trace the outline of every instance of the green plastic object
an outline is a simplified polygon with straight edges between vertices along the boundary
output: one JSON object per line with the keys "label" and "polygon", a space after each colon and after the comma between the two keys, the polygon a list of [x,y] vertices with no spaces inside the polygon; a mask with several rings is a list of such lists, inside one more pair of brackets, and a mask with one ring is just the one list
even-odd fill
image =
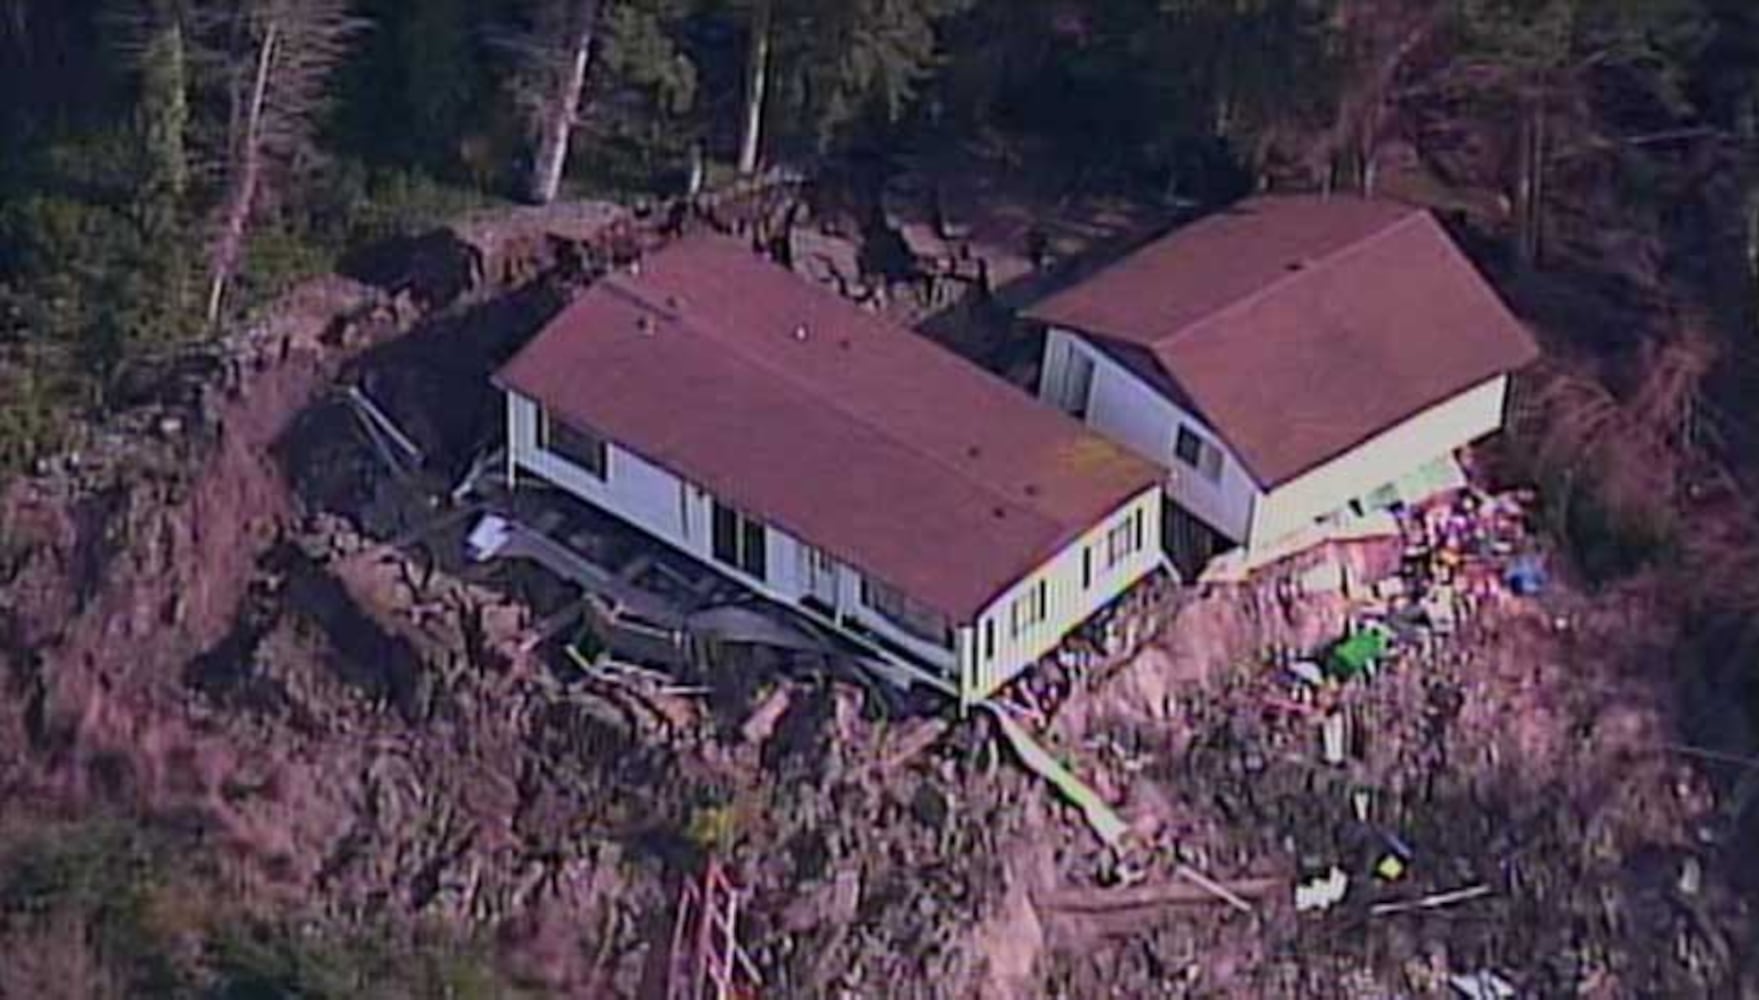
{"label": "green plastic object", "polygon": [[1349,679],[1363,674],[1386,652],[1388,645],[1388,635],[1383,629],[1371,628],[1347,637],[1333,646],[1328,659],[1328,671],[1332,676],[1342,679]]}

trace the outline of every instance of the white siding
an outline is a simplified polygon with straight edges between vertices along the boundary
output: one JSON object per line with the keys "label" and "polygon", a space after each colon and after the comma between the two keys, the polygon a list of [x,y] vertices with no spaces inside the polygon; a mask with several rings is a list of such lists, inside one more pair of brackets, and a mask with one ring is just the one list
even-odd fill
{"label": "white siding", "polygon": [[[1050,652],[1075,628],[1162,564],[1160,531],[1163,495],[1159,488],[1150,488],[1077,539],[1051,559],[1004,592],[982,612],[965,638],[970,647],[961,649],[961,665],[969,672],[963,685],[967,703],[984,698]],[[1042,580],[1045,586],[1046,605],[1044,618],[1015,635],[1010,627],[1013,602],[1034,591]],[[1131,523],[1139,517],[1142,524],[1142,545],[1113,565],[1107,566],[1107,535],[1115,526]],[[1083,551],[1091,550],[1091,580],[1083,587]],[[993,627],[995,639],[994,656],[988,656],[987,634]]]}
{"label": "white siding", "polygon": [[698,491],[688,491],[689,524],[680,516],[679,490],[688,488],[676,476],[611,443],[607,448],[606,477],[602,480],[558,455],[543,449],[538,442],[539,411],[532,401],[509,394],[513,440],[511,450],[518,464],[548,481],[690,552],[708,555],[708,499]]}
{"label": "white siding", "polygon": [[1257,505],[1251,533],[1253,548],[1269,544],[1356,499],[1362,499],[1433,460],[1448,455],[1501,427],[1508,377],[1498,376],[1402,423],[1332,461],[1306,473],[1275,489]]}
{"label": "white siding", "polygon": [[[540,446],[538,439],[539,407],[532,401],[509,392],[510,462],[643,530],[767,596],[793,605],[812,591],[804,570],[806,545],[778,527],[766,523],[765,579],[760,580],[712,558],[712,494],[612,443],[607,444],[607,475],[603,480]],[[839,562],[836,608],[926,661],[952,672],[957,667],[957,651],[923,642],[891,624],[884,617],[860,604],[860,573]]]}
{"label": "white siding", "polygon": [[[1170,471],[1167,493],[1180,506],[1231,539],[1245,540],[1252,523],[1253,508],[1260,491],[1229,448],[1203,424],[1109,355],[1073,333],[1053,328],[1048,334],[1040,390],[1041,398],[1054,404],[1072,354],[1078,353],[1092,358],[1095,370],[1085,421],[1096,430]],[[1179,426],[1187,426],[1221,450],[1223,458],[1220,479],[1213,482],[1177,458],[1173,452]]]}
{"label": "white siding", "polygon": [[[1508,377],[1498,376],[1400,424],[1343,455],[1265,494],[1227,447],[1202,422],[1078,334],[1052,328],[1047,337],[1040,396],[1054,402],[1073,352],[1093,357],[1096,370],[1085,419],[1090,426],[1170,470],[1168,492],[1172,501],[1224,534],[1255,550],[1271,544],[1356,500],[1365,500],[1380,488],[1501,428]],[[1222,448],[1223,466],[1219,483],[1210,481],[1175,456],[1173,449],[1181,423]]]}
{"label": "white siding", "polygon": [[[836,610],[894,644],[960,678],[966,704],[982,699],[1056,647],[1065,635],[1161,564],[1161,489],[1149,488],[999,597],[974,623],[955,623],[953,649],[916,638],[861,602],[861,572],[847,564],[837,563]],[[710,494],[612,443],[607,445],[607,475],[604,481],[538,445],[538,409],[532,401],[509,393],[510,462],[639,527],[768,597],[795,605],[813,590],[806,570],[806,545],[773,525],[766,525],[766,580],[757,580],[712,558]],[[1013,600],[1035,588],[1042,579],[1046,588],[1045,618],[1013,636],[1009,616]],[[1113,527],[1141,515],[1142,545],[1114,565],[1107,566],[1107,534]],[[994,622],[996,642],[994,656],[983,657],[985,622]],[[1091,581],[1083,587],[1083,549],[1092,548]]]}

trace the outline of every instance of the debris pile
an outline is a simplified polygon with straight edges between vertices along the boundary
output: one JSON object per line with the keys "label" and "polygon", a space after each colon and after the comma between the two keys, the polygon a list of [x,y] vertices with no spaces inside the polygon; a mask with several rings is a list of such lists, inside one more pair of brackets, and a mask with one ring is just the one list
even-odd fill
{"label": "debris pile", "polygon": [[[453,493],[497,425],[482,373],[561,293],[545,286],[481,302],[495,278],[530,276],[529,255],[586,256],[524,231],[445,240],[377,290],[336,282],[306,290],[333,313],[261,324],[246,348],[144,385],[140,412],[0,498],[0,665],[17,695],[0,706],[0,783],[20,801],[109,802],[204,829],[246,893],[328,922],[432,919],[488,932],[523,984],[562,995],[634,995],[663,981],[683,880],[714,858],[741,889],[737,940],[768,996],[1051,996],[1704,995],[1735,991],[1747,916],[1723,876],[1728,859],[1703,781],[1670,746],[1663,663],[1676,637],[1646,633],[1648,593],[1579,595],[1520,530],[1520,496],[1459,495],[1409,517],[1404,538],[1334,547],[1207,593],[1146,588],[1084,647],[1071,644],[1020,685],[1008,714],[902,716],[871,689],[824,671],[758,670],[759,656],[716,650],[708,683],[690,684],[594,656],[569,657],[581,595],[543,572],[463,557],[476,514]],[[1044,760],[1090,783],[1108,834],[1021,766],[1014,724],[1031,731]],[[650,218],[592,254],[635,253],[667,220]],[[772,235],[788,216],[756,194],[747,233]],[[578,260],[557,281],[591,275]]]}
{"label": "debris pile", "polygon": [[[1187,605],[1141,662],[1206,679],[1159,711],[1136,700],[1135,664],[1057,717],[1056,737],[1131,822],[1134,848],[1109,872],[1066,857],[1057,878],[1126,903],[1134,886],[1177,885],[1182,864],[1225,886],[1272,885],[1247,914],[1230,903],[1140,910],[1123,923],[1050,921],[1049,981],[1068,995],[1160,995],[1170,978],[1184,989],[1240,996],[1431,995],[1450,989],[1495,992],[1505,984],[1525,995],[1703,995],[1737,976],[1738,900],[1683,875],[1712,862],[1718,847],[1701,839],[1712,816],[1707,785],[1668,750],[1667,720],[1657,708],[1669,679],[1644,668],[1667,637],[1642,632],[1643,609],[1601,596],[1591,602],[1551,579],[1535,599],[1530,572],[1543,555],[1522,524],[1523,495],[1464,492],[1410,514],[1407,538],[1342,556],[1335,548]],[[1195,655],[1226,657],[1199,669],[1168,661]],[[1181,642],[1181,632],[1214,637],[1212,642]]]}

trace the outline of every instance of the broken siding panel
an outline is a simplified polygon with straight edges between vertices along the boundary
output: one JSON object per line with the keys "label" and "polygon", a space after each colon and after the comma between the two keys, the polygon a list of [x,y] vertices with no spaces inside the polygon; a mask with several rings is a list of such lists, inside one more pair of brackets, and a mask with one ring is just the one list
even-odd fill
{"label": "broken siding panel", "polygon": [[[1054,404],[1056,391],[1067,377],[1063,372],[1078,357],[1090,358],[1094,371],[1085,420],[1090,427],[1168,470],[1168,493],[1180,506],[1222,534],[1237,540],[1247,537],[1259,488],[1225,442],[1196,416],[1190,414],[1101,349],[1073,332],[1053,328],[1047,335],[1041,397]],[[1181,426],[1189,428],[1221,454],[1219,475],[1211,478],[1174,454]]]}
{"label": "broken siding panel", "polygon": [[[983,699],[1057,647],[1067,634],[1161,565],[1161,490],[1152,487],[1086,532],[1057,555],[999,596],[981,615],[972,630],[971,645],[975,647],[965,699],[967,704]],[[1014,631],[1015,610],[1035,606],[1041,587],[1044,601],[1043,617]],[[1128,543],[1115,562],[1110,558],[1109,539],[1119,530]],[[1083,586],[1084,562],[1091,566],[1091,584]],[[988,656],[992,631],[994,636],[994,656]]]}
{"label": "broken siding panel", "polygon": [[1325,464],[1302,475],[1271,492],[1259,505],[1251,533],[1251,548],[1262,548],[1311,524],[1316,519],[1341,508],[1352,500],[1365,499],[1377,490],[1501,428],[1508,380],[1500,375],[1419,414]]}

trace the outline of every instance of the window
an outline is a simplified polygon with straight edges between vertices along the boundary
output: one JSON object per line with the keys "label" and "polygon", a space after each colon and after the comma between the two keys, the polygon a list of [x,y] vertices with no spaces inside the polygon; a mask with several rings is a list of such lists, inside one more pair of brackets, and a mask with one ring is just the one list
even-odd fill
{"label": "window", "polygon": [[1040,580],[1033,588],[1018,596],[1011,602],[1010,611],[1011,637],[1017,638],[1022,632],[1043,621],[1046,617],[1047,601],[1047,590],[1045,581]]}
{"label": "window", "polygon": [[1106,568],[1110,569],[1136,553],[1143,551],[1146,542],[1144,512],[1138,507],[1108,530],[1106,540]]}
{"label": "window", "polygon": [[1174,449],[1176,457],[1191,467],[1197,467],[1201,452],[1202,439],[1193,432],[1187,426],[1181,425],[1178,429]]}
{"label": "window", "polygon": [[1089,406],[1095,367],[1093,358],[1071,346],[1067,350],[1068,363],[1064,371],[1061,405],[1064,410],[1078,419],[1085,419]]}
{"label": "window", "polygon": [[607,479],[607,445],[605,440],[592,433],[578,429],[556,419],[546,410],[539,409],[539,446],[581,468],[600,480]]}
{"label": "window", "polygon": [[715,559],[727,565],[735,567],[760,580],[766,579],[766,531],[763,524],[715,501],[712,516],[712,553]]}
{"label": "window", "polygon": [[1199,471],[1207,479],[1213,483],[1218,483],[1221,477],[1222,465],[1222,452],[1216,445],[1205,442],[1199,465]]}
{"label": "window", "polygon": [[1082,586],[1084,590],[1092,586],[1092,546],[1084,546],[1082,552]]}
{"label": "window", "polygon": [[945,616],[913,600],[898,589],[863,576],[861,586],[862,602],[913,637],[944,646],[951,645],[951,626]]}
{"label": "window", "polygon": [[984,620],[984,660],[989,661],[994,659],[996,650],[995,623],[993,618]]}
{"label": "window", "polygon": [[1178,428],[1174,449],[1175,455],[1182,462],[1198,471],[1212,483],[1220,481],[1223,457],[1219,447],[1203,438],[1184,424]]}

